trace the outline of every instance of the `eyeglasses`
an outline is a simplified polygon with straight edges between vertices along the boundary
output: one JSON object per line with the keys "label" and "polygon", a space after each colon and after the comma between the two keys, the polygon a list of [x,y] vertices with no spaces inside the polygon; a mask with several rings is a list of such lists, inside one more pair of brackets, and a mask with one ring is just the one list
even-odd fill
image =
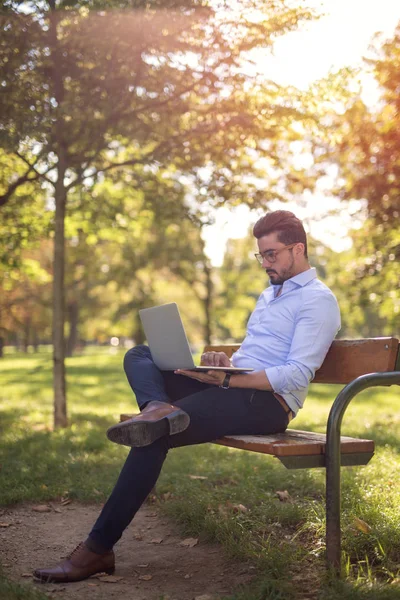
{"label": "eyeglasses", "polygon": [[298,242],[292,244],[284,246],[284,247],[276,250],[272,249],[266,250],[265,252],[259,253],[255,253],[254,255],[259,263],[262,264],[265,258],[269,263],[275,263],[277,259],[277,255],[284,250],[287,249],[294,247]]}

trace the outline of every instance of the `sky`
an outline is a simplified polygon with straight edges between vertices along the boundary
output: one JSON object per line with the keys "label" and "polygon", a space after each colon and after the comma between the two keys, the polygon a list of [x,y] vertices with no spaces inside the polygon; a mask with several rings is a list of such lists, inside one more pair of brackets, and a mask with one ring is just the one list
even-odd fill
{"label": "sky", "polygon": [[[324,15],[317,21],[305,24],[300,30],[286,35],[275,42],[273,57],[260,52],[260,67],[264,68],[267,77],[283,85],[292,85],[305,90],[312,82],[325,76],[331,71],[347,66],[355,67],[362,66],[362,57],[368,55],[368,49],[376,32],[381,32],[384,39],[392,36],[395,28],[400,19],[400,0],[309,0],[305,3]],[[271,209],[284,208],[292,211],[300,218],[305,220],[308,231],[312,236],[325,242],[335,250],[340,251],[349,247],[351,243],[347,233],[361,207],[360,203],[355,201],[338,216],[327,216],[327,212],[338,208],[341,204],[335,198],[310,194],[303,198],[301,206],[291,203],[276,203],[271,205]],[[245,236],[250,225],[257,220],[257,215],[243,205],[235,209],[220,208],[215,215],[215,225],[208,227],[203,236],[206,242],[206,251],[215,266],[221,265],[227,238]],[[364,100],[373,105],[377,99],[377,89],[371,76],[364,76]]]}

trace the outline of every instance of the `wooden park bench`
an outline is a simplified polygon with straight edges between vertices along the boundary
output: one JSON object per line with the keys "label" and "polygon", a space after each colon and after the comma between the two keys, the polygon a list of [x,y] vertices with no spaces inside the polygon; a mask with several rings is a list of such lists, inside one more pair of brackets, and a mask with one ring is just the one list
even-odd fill
{"label": "wooden park bench", "polygon": [[[395,338],[372,338],[357,340],[335,340],[332,345],[321,368],[317,372],[312,383],[346,384],[333,402],[327,422],[326,434],[288,429],[285,433],[262,436],[228,436],[218,439],[215,443],[235,448],[272,455],[279,459],[287,469],[295,469],[325,467],[326,471],[326,552],[328,564],[336,571],[340,571],[341,552],[340,505],[340,466],[366,465],[374,455],[374,441],[365,439],[341,437],[341,425],[344,414],[351,400],[364,389],[376,386],[400,385],[400,361],[399,340]],[[240,346],[239,344],[206,346],[204,351],[223,351],[230,357]],[[121,415],[121,420],[128,418],[132,415]]]}

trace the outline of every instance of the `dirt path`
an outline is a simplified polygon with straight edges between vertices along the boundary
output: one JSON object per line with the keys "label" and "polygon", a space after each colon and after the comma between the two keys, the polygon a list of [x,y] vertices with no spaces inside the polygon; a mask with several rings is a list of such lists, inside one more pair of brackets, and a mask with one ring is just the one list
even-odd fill
{"label": "dirt path", "polygon": [[99,512],[99,506],[72,504],[63,507],[53,504],[47,506],[48,512],[37,512],[32,505],[25,505],[14,508],[0,510],[0,560],[8,576],[13,580],[38,587],[55,599],[76,600],[89,597],[94,600],[108,599],[121,600],[128,597],[133,600],[215,600],[221,596],[228,595],[240,584],[248,583],[254,577],[254,567],[238,563],[226,557],[220,547],[190,538],[183,538],[177,534],[172,523],[159,515],[151,505],[142,508],[116,548],[116,571],[109,582],[95,576],[86,581],[68,584],[35,584],[30,576],[34,568],[52,566],[75,547],[86,535]]}

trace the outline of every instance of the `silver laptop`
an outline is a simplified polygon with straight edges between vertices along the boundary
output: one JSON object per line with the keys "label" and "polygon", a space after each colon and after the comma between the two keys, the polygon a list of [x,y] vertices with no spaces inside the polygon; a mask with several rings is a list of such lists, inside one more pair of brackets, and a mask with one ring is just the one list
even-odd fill
{"label": "silver laptop", "polygon": [[194,362],[178,308],[176,303],[168,303],[160,306],[139,310],[139,314],[154,362],[161,370],[173,370],[180,369],[206,371],[213,370],[219,370],[234,373],[242,373],[254,370],[250,368],[220,367],[206,366],[196,366]]}

